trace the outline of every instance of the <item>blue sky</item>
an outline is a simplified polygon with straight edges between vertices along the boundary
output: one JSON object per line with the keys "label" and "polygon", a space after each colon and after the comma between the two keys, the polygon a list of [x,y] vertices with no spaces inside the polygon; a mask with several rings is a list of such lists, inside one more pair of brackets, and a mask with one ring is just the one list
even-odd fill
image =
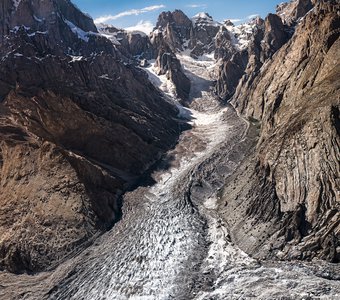
{"label": "blue sky", "polygon": [[274,12],[276,5],[282,2],[282,0],[226,0],[188,0],[184,1],[178,0],[148,0],[144,1],[138,0],[71,0],[82,10],[88,13],[96,20],[122,28],[149,27],[155,24],[158,16],[160,12],[169,10],[180,9],[190,17],[202,11],[207,12],[217,21],[222,21],[226,19],[231,19],[235,21],[243,22],[253,15],[259,15],[264,18],[270,12]]}

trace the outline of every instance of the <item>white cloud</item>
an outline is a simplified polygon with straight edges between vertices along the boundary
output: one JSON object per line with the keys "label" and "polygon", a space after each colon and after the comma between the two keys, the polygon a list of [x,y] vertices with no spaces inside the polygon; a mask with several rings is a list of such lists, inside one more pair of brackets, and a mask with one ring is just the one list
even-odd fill
{"label": "white cloud", "polygon": [[190,5],[186,5],[186,7],[195,8],[204,8],[208,6],[205,4],[188,4]]}
{"label": "white cloud", "polygon": [[145,33],[148,34],[153,31],[154,26],[151,21],[146,21],[140,20],[136,25],[125,28],[124,29],[128,31],[140,31]]}
{"label": "white cloud", "polygon": [[253,14],[248,16],[247,15],[247,19],[251,19],[255,18],[259,16],[259,14]]}
{"label": "white cloud", "polygon": [[133,9],[126,11],[124,11],[118,14],[114,15],[108,15],[100,17],[94,20],[96,24],[100,23],[104,23],[118,19],[123,17],[128,16],[134,15],[137,16],[141,14],[165,8],[165,5],[153,5],[155,6],[150,6],[140,9]]}

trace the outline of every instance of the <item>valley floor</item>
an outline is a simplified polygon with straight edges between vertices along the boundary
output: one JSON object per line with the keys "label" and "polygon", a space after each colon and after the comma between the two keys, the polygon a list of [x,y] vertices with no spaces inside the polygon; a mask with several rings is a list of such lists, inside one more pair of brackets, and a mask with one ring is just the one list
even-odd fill
{"label": "valley floor", "polygon": [[[219,191],[223,186],[225,178],[233,172],[246,155],[250,153],[256,144],[257,132],[256,126],[238,116],[234,109],[230,106],[221,107],[211,90],[213,79],[214,61],[209,57],[203,57],[197,62],[184,53],[179,57],[193,86],[191,95],[192,103],[191,110],[180,106],[180,117],[187,118],[193,128],[182,133],[178,145],[165,156],[159,168],[153,172],[151,181],[124,196],[123,217],[111,230],[96,240],[95,244],[88,248],[83,253],[59,266],[55,271],[43,273],[35,276],[24,275],[16,276],[6,273],[0,273],[0,299],[7,299],[146,299],[307,299],[340,299],[340,281],[328,280],[326,273],[314,272],[314,265],[293,262],[267,263],[254,260],[235,246],[230,240],[226,225],[216,210],[219,198]],[[157,77],[150,66],[148,70],[151,80],[171,97],[171,84],[163,77]],[[329,267],[325,264],[317,266],[319,270],[325,265],[325,270]]]}

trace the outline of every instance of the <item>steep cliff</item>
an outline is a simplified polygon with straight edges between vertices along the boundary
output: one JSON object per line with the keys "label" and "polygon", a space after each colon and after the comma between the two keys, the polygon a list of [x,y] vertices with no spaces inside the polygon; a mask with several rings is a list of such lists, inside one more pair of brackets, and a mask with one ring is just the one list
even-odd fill
{"label": "steep cliff", "polygon": [[176,52],[184,49],[183,45],[185,41],[189,41],[192,37],[193,25],[190,19],[180,10],[176,10],[172,12],[163,12],[159,15],[158,20],[156,25],[156,29],[163,32],[164,40],[169,46],[173,52]]}
{"label": "steep cliff", "polygon": [[[227,39],[221,39],[228,43],[222,42],[216,51],[216,56],[222,58],[222,63],[219,69],[218,79],[215,90],[222,100],[230,100],[235,93],[237,99],[238,90],[243,88],[251,84],[262,66],[288,39],[288,35],[287,30],[282,23],[281,19],[276,14],[269,14],[265,20],[257,18],[246,24],[244,28],[240,27],[248,34],[238,43],[229,43]],[[233,30],[229,25],[225,28]]]}
{"label": "steep cliff", "polygon": [[[252,121],[257,120],[261,122],[260,140],[255,153],[242,164],[239,170],[228,181],[222,209],[229,224],[233,238],[244,250],[258,257],[275,257],[283,259],[311,259],[315,257],[339,263],[340,243],[339,203],[340,199],[339,165],[340,157],[339,117],[340,99],[340,68],[339,64],[340,44],[340,19],[339,12],[340,6],[338,1],[319,1],[299,22],[291,39],[281,47],[280,42],[273,48],[280,48],[276,53],[267,55],[268,58],[250,81],[247,75],[243,78],[233,99],[233,103],[237,110]],[[235,179],[240,184],[234,185]]]}
{"label": "steep cliff", "polygon": [[15,272],[44,270],[57,264],[67,256],[81,249],[93,237],[111,227],[120,217],[120,195],[176,141],[179,129],[176,120],[177,110],[173,105],[166,102],[149,81],[145,72],[132,66],[108,39],[98,34],[92,19],[82,13],[67,0],[24,0],[19,1],[4,1],[0,7],[1,22],[0,37],[0,96],[1,102],[0,139],[0,267]]}

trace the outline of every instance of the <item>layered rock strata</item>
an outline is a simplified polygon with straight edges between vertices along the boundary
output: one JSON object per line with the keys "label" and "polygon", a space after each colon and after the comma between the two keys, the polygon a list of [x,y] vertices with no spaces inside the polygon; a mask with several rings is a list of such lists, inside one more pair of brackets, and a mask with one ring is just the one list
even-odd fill
{"label": "layered rock strata", "polygon": [[299,23],[292,38],[278,50],[272,58],[267,60],[251,81],[244,76],[232,101],[237,110],[251,120],[259,120],[261,124],[260,140],[253,156],[248,158],[229,181],[221,208],[230,227],[232,237],[242,249],[258,257],[272,257],[282,259],[306,259],[319,258],[334,262],[339,262],[340,244],[339,202],[340,198],[339,168],[340,154],[339,119],[340,89],[339,76],[340,30],[339,3],[335,1],[319,1]]}

